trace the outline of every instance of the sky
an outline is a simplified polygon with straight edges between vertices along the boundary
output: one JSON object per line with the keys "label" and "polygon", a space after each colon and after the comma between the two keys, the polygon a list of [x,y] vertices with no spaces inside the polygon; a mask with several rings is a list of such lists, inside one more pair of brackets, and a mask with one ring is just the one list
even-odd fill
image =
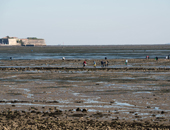
{"label": "sky", "polygon": [[22,38],[33,37],[41,38],[45,39],[47,45],[103,45],[138,44],[161,44],[170,43],[170,0],[0,0],[0,38],[7,36]]}

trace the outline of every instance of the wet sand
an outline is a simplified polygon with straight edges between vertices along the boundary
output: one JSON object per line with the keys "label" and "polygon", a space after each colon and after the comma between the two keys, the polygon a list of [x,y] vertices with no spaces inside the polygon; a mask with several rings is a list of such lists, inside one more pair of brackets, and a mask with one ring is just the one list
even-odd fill
{"label": "wet sand", "polygon": [[[97,129],[133,129],[154,129],[158,128],[163,129],[170,129],[170,77],[170,60],[162,59],[156,61],[153,59],[130,59],[127,66],[124,59],[108,59],[109,63],[109,67],[101,67],[100,64],[101,59],[97,59],[87,60],[87,66],[83,69],[82,64],[84,59],[80,60],[50,60],[1,60],[0,63],[0,100],[0,116],[0,129],[27,129]],[[93,68],[93,60],[95,60],[97,64],[97,68]]]}

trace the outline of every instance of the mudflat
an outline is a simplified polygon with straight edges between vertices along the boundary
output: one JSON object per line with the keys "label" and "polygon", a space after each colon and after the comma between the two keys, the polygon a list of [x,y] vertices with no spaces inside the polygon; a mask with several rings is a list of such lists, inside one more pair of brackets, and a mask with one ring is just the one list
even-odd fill
{"label": "mudflat", "polygon": [[[158,62],[154,59],[129,59],[127,65],[125,65],[125,59],[107,59],[110,65],[101,67],[101,61],[105,59],[86,59],[87,65],[87,66],[83,68],[83,62],[85,59],[68,59],[64,60],[54,59],[47,59],[45,60],[1,60],[0,63],[0,100],[0,129],[74,129],[97,129],[95,130],[104,129],[166,129],[170,129],[170,67],[170,59],[158,59]],[[97,62],[97,67],[93,68],[93,61]]]}

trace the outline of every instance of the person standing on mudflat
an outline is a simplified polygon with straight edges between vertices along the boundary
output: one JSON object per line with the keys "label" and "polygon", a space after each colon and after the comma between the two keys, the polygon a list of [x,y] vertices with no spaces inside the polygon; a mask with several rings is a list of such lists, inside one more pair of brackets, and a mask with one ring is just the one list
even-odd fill
{"label": "person standing on mudflat", "polygon": [[127,65],[128,61],[127,59],[125,62],[125,65]]}
{"label": "person standing on mudflat", "polygon": [[104,62],[102,60],[101,62],[101,67],[105,66],[104,65]]}
{"label": "person standing on mudflat", "polygon": [[83,67],[87,66],[86,65],[86,61],[83,62]]}
{"label": "person standing on mudflat", "polygon": [[96,62],[94,60],[94,66],[96,69]]}

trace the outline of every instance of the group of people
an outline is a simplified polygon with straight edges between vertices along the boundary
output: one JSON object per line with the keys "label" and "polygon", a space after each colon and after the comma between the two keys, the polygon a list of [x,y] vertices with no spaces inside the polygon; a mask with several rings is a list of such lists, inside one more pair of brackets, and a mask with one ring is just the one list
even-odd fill
{"label": "group of people", "polygon": [[[105,57],[105,61],[102,60],[101,63],[101,67],[107,67],[109,64],[109,60],[108,62],[107,57]],[[87,64],[85,60],[83,63],[83,67],[85,67]],[[97,66],[95,61],[93,61],[93,65],[96,69],[96,65]],[[125,60],[125,65],[129,64],[128,63],[128,60]],[[165,57],[167,58],[165,59],[169,59],[169,55]],[[146,59],[149,59],[149,56],[146,56]],[[155,60],[158,60],[158,57],[155,57]],[[62,60],[65,60],[65,57],[63,57]]]}
{"label": "group of people", "polygon": [[[108,60],[107,62],[107,57],[105,57],[105,61],[106,59],[105,63],[104,61],[101,61],[101,67],[107,67],[109,65],[109,61]],[[87,64],[85,60],[83,63],[83,67],[85,67]],[[93,65],[96,69],[96,63],[97,62],[93,61]]]}
{"label": "group of people", "polygon": [[[158,59],[158,57],[155,57],[156,62]],[[149,56],[146,56],[146,59],[149,59]]]}
{"label": "group of people", "polygon": [[103,61],[101,61],[101,67],[107,67],[109,65],[109,61],[107,61],[107,57],[105,57],[105,62]]}
{"label": "group of people", "polygon": [[[169,59],[170,57],[169,55],[164,58]],[[156,62],[158,59],[157,55],[155,58]],[[149,56],[146,56],[146,59],[149,59]]]}
{"label": "group of people", "polygon": [[[101,67],[107,67],[109,65],[109,61],[104,61],[106,62],[102,61],[101,62]],[[87,64],[85,60],[83,63],[83,67],[85,67]],[[96,69],[96,63],[97,62],[93,61],[93,65]]]}
{"label": "group of people", "polygon": [[109,63],[109,61],[104,61],[106,62],[102,61],[101,62],[101,67],[107,67]]}

